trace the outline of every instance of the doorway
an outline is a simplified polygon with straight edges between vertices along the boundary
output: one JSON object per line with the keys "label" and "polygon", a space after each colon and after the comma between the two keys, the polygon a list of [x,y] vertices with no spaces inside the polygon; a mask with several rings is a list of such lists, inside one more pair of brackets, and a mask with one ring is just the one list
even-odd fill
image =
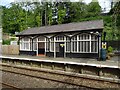
{"label": "doorway", "polygon": [[45,43],[43,42],[39,42],[38,45],[38,55],[43,56],[45,55]]}
{"label": "doorway", "polygon": [[65,49],[64,42],[57,42],[56,45],[56,56],[59,57],[64,57],[65,50],[63,49]]}

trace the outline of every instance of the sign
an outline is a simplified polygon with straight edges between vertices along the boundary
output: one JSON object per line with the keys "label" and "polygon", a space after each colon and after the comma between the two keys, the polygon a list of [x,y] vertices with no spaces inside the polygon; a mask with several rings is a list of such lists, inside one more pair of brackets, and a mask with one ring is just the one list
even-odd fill
{"label": "sign", "polygon": [[64,44],[60,44],[61,47],[64,47]]}
{"label": "sign", "polygon": [[102,48],[105,49],[106,49],[107,43],[106,42],[102,42]]}

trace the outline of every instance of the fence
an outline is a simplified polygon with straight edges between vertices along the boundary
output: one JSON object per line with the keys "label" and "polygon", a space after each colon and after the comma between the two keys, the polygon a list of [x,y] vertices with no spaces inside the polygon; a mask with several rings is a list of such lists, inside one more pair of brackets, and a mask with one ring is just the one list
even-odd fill
{"label": "fence", "polygon": [[120,40],[116,41],[107,41],[107,47],[111,46],[112,47],[117,50],[120,50]]}
{"label": "fence", "polygon": [[18,55],[19,53],[19,45],[2,45],[2,54],[11,55]]}

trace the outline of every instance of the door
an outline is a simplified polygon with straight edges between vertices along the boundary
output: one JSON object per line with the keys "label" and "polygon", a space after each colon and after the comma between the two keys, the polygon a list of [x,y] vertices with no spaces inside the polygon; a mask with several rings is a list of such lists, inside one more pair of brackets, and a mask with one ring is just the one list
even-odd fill
{"label": "door", "polygon": [[43,42],[39,42],[38,45],[38,55],[44,55],[45,53],[45,43]]}
{"label": "door", "polygon": [[64,57],[64,49],[65,45],[64,47],[64,42],[59,42],[59,52],[57,52],[57,57]]}

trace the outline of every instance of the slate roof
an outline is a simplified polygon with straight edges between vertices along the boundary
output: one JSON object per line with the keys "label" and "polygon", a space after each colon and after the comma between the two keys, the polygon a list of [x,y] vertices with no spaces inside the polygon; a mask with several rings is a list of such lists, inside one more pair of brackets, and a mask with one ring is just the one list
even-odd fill
{"label": "slate roof", "polygon": [[21,32],[16,35],[16,36],[27,35],[46,34],[53,33],[68,32],[78,31],[91,30],[98,30],[96,29],[102,30],[103,28],[103,20],[95,20],[91,21],[87,21],[74,23],[62,24],[57,25],[47,26],[38,27],[30,28]]}

